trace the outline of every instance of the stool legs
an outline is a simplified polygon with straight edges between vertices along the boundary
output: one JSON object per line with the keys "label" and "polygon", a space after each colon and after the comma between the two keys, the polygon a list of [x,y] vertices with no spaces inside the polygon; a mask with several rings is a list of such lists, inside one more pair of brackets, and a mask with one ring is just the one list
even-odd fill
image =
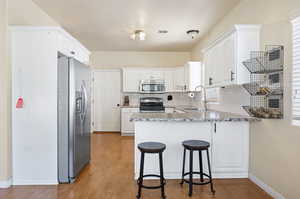
{"label": "stool legs", "polygon": [[[138,199],[142,198],[141,197],[142,188],[153,189],[161,188],[161,197],[164,199],[166,198],[165,193],[164,184],[165,186],[165,181],[163,169],[163,159],[162,152],[159,152],[159,163],[160,175],[151,174],[147,175],[144,175],[144,166],[145,152],[141,152],[140,168],[140,172],[138,180],[137,179],[138,185],[138,193],[136,197]],[[143,185],[143,178],[145,177],[159,177],[160,181],[160,186],[151,186],[153,187]]]}
{"label": "stool legs", "polygon": [[[188,149],[184,148],[183,157],[183,161],[182,178],[180,183],[181,185],[185,182],[188,183],[189,187],[189,191],[188,195],[191,197],[193,193],[193,185],[201,185],[210,184],[210,188],[212,193],[215,194],[215,190],[214,190],[212,178],[211,165],[210,160],[209,153],[208,149],[196,150],[190,150],[189,148],[190,153],[189,162],[189,172],[187,173],[185,173],[185,168],[186,150]],[[194,151],[198,151],[199,153],[199,162],[200,172],[194,172],[193,169],[193,153]],[[208,174],[204,173],[203,168],[203,162],[202,157],[203,159],[202,151],[206,151],[207,158],[208,164]],[[200,174],[200,183],[198,182],[194,182],[193,179],[193,174]],[[203,176],[207,176],[209,179],[209,181],[205,181]],[[187,176],[187,174],[189,178],[188,180],[183,177]]]}
{"label": "stool legs", "polygon": [[203,176],[203,169],[202,154],[202,150],[199,150],[199,160],[200,174],[200,181],[203,182],[204,181]]}
{"label": "stool legs", "polygon": [[184,149],[183,156],[183,163],[182,172],[182,176],[181,183],[179,184],[183,185],[184,181],[185,166],[186,153],[186,149]]}
{"label": "stool legs", "polygon": [[208,168],[209,172],[209,176],[211,191],[214,195],[215,193],[215,191],[213,187],[212,176],[211,171],[211,167],[210,162],[209,153],[208,149],[206,150],[207,154]]}
{"label": "stool legs", "polygon": [[139,199],[141,196],[141,191],[143,183],[144,163],[144,158],[145,154],[143,151],[141,154],[140,169],[140,174],[138,180],[138,192],[137,199]]}
{"label": "stool legs", "polygon": [[193,150],[190,150],[190,162],[189,167],[190,165],[189,182],[189,194],[190,198],[192,196],[193,188]]}
{"label": "stool legs", "polygon": [[160,176],[161,192],[161,196],[163,199],[166,198],[165,193],[164,186],[164,182],[165,178],[164,180],[163,167],[163,163],[162,152],[160,152],[159,155],[159,160],[160,172]]}

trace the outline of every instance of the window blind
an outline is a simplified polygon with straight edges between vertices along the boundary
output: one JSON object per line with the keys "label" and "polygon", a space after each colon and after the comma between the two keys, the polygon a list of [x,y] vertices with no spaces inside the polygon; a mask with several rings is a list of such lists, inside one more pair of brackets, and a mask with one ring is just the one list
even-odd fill
{"label": "window blind", "polygon": [[292,117],[293,121],[291,122],[295,125],[299,125],[300,127],[300,17],[298,17],[292,21],[293,27],[293,62],[292,87],[293,91],[292,110]]}

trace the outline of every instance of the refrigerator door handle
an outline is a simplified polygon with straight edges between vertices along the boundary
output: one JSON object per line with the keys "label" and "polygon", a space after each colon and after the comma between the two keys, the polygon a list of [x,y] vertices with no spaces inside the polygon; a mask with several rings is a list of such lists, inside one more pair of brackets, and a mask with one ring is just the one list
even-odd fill
{"label": "refrigerator door handle", "polygon": [[85,81],[83,81],[83,83],[81,87],[82,87],[83,101],[82,117],[82,121],[84,121],[86,117],[87,111],[87,107],[88,101],[87,92],[85,84]]}
{"label": "refrigerator door handle", "polygon": [[78,113],[82,113],[83,105],[82,101],[82,97],[78,97],[77,99],[76,97],[76,112]]}

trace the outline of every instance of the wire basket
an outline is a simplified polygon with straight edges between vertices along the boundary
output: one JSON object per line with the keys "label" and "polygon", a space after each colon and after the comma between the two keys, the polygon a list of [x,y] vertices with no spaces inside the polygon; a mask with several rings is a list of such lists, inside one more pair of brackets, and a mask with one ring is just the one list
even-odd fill
{"label": "wire basket", "polygon": [[284,47],[282,46],[266,46],[266,51],[252,51],[250,55],[250,59],[243,62],[243,63],[249,71],[251,73],[263,74],[267,73],[271,73],[284,70],[283,69],[284,59]]}
{"label": "wire basket", "polygon": [[250,73],[250,82],[243,85],[250,95],[250,106],[244,107],[247,112],[252,116],[262,118],[283,118],[283,76],[284,54],[284,46],[266,46],[266,51],[255,51],[251,52],[250,59],[243,62],[243,63]]}

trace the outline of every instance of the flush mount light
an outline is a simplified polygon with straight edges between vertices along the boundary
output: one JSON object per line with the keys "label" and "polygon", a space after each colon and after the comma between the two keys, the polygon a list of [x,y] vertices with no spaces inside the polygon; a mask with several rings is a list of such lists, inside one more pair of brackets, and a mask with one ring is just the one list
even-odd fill
{"label": "flush mount light", "polygon": [[142,30],[137,30],[135,31],[134,31],[133,35],[132,33],[130,37],[132,38],[130,39],[137,40],[141,40],[141,41],[145,40],[146,36],[146,33]]}
{"label": "flush mount light", "polygon": [[190,36],[191,36],[192,40],[193,39],[199,34],[199,30],[188,30],[186,33]]}
{"label": "flush mount light", "polygon": [[158,30],[158,33],[161,34],[167,34],[168,32],[168,30]]}

